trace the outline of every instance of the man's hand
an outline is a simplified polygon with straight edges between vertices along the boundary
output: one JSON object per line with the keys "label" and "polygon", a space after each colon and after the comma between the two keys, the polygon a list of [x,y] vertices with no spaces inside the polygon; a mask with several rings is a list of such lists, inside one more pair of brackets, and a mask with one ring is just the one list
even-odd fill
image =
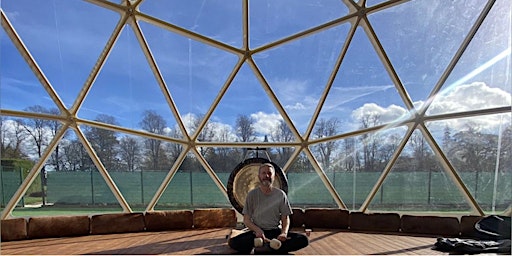
{"label": "man's hand", "polygon": [[254,232],[256,237],[257,238],[261,238],[265,241],[267,240],[262,230],[259,230]]}
{"label": "man's hand", "polygon": [[282,233],[276,238],[282,242],[287,240],[287,235],[286,233]]}

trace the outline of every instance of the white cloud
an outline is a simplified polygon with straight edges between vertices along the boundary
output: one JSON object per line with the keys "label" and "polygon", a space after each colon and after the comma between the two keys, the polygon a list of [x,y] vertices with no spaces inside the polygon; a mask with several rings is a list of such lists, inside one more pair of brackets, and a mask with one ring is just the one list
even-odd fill
{"label": "white cloud", "polygon": [[352,118],[355,120],[359,120],[361,117],[370,115],[375,116],[380,116],[381,123],[389,123],[397,120],[406,115],[408,111],[402,107],[395,105],[391,105],[387,107],[382,107],[374,103],[366,103],[361,107],[357,109],[352,112]]}
{"label": "white cloud", "polygon": [[443,91],[437,95],[428,111],[429,115],[473,110],[478,109],[482,109],[495,107],[510,106],[511,102],[511,94],[499,88],[492,88],[481,82],[473,82],[475,83],[460,85]]}
{"label": "white cloud", "polygon": [[255,120],[254,127],[255,130],[257,134],[268,135],[270,134],[273,129],[277,126],[282,118],[280,114],[273,113],[271,114],[265,113],[261,111],[250,115]]}

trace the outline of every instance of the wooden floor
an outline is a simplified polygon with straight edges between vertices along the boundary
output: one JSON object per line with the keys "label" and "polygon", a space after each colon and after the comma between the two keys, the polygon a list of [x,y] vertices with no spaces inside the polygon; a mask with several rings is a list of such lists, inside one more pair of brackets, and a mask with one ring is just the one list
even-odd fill
{"label": "wooden floor", "polygon": [[[195,230],[133,233],[119,234],[96,235],[68,238],[55,238],[4,242],[0,243],[2,255],[46,255],[57,254],[61,255],[96,254],[107,254],[111,255],[118,254],[127,255],[146,254],[235,254],[233,250],[228,247],[226,237],[230,234],[230,229],[207,229],[205,230]],[[422,255],[444,254],[432,249],[437,237],[408,236],[389,234],[378,234],[351,232],[344,230],[313,230],[310,237],[310,246],[292,253],[298,255],[369,255],[373,254],[384,255],[395,254]]]}

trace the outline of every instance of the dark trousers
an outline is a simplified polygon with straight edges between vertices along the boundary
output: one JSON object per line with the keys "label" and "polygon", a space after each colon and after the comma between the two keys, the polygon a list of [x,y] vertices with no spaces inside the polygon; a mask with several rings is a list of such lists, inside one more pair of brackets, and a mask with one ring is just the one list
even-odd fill
{"label": "dark trousers", "polygon": [[[298,250],[303,248],[309,245],[309,241],[308,237],[302,234],[293,232],[288,232],[288,239],[282,243],[281,247],[277,250],[273,250],[277,254],[285,254],[289,252]],[[230,247],[239,252],[245,254],[249,254],[254,247],[254,240],[256,237],[253,231],[248,230],[248,231],[230,239],[228,243]],[[270,230],[264,230],[265,237],[269,239],[273,239],[278,237],[281,232],[281,229],[274,229]]]}

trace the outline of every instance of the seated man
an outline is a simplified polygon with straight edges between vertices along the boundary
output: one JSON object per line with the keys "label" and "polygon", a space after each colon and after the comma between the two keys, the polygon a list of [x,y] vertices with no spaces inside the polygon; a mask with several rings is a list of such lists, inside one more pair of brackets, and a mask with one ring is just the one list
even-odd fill
{"label": "seated man", "polygon": [[282,242],[279,249],[270,249],[277,254],[286,253],[298,250],[309,245],[309,239],[304,235],[299,233],[289,232],[290,219],[288,215],[292,214],[292,210],[285,192],[278,188],[271,186],[275,178],[275,170],[272,164],[266,163],[260,166],[258,174],[260,185],[248,193],[243,210],[243,220],[245,225],[250,231],[241,234],[232,238],[228,241],[229,246],[241,253],[249,254],[254,247],[254,238],[262,238],[264,242],[273,239],[277,239]]}

